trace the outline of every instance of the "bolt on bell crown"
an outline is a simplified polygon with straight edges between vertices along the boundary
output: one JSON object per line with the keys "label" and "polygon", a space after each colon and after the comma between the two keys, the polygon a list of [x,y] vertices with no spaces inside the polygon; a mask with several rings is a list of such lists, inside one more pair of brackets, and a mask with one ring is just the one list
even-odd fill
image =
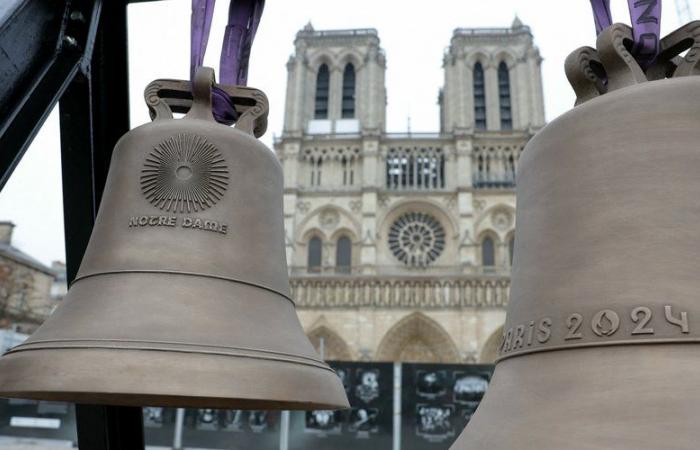
{"label": "bolt on bell crown", "polygon": [[[281,166],[272,152],[255,138],[266,131],[267,100],[262,92],[251,88],[221,86],[235,103],[239,116],[235,129],[216,123],[211,114],[212,69],[201,68],[193,84],[193,101],[186,98],[192,88],[189,82],[157,79],[145,91],[153,122],[129,131],[116,145],[98,217],[77,276],[69,292],[54,314],[26,341],[0,358],[0,396],[83,403],[250,409],[328,409],[349,407],[341,381],[316,353],[302,330],[290,295],[284,249]],[[173,120],[172,111],[188,113],[183,119]]]}
{"label": "bolt on bell crown", "polygon": [[612,449],[621,450],[696,449],[700,438],[698,425],[700,328],[700,279],[698,272],[699,237],[700,159],[697,122],[700,117],[700,82],[693,58],[676,57],[686,43],[697,48],[700,43],[688,32],[700,26],[697,21],[662,39],[659,59],[644,74],[622,43],[632,37],[630,28],[616,23],[598,38],[597,49],[581,48],[567,59],[567,74],[577,93],[577,106],[546,126],[526,146],[519,165],[517,223],[511,298],[494,378],[478,410],[452,448],[456,450],[555,450]]}

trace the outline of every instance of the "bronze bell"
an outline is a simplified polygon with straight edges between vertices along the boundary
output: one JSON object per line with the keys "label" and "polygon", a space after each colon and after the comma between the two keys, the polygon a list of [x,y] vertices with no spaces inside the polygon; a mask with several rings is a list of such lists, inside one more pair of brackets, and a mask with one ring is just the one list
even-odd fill
{"label": "bronze bell", "polygon": [[[700,77],[694,75],[695,61],[675,57],[686,48],[671,49],[673,34],[662,40],[658,63],[667,69],[641,71],[622,42],[631,39],[631,29],[616,24],[601,35],[596,49],[578,49],[567,62],[567,73],[579,95],[578,106],[547,125],[527,145],[520,160],[517,188],[517,224],[511,298],[494,378],[480,406],[452,450],[556,450],[611,449],[620,450],[697,449],[700,435],[698,406],[700,399],[700,283],[698,260],[700,253],[700,154],[697,123],[700,118]],[[652,79],[651,73],[667,73],[669,78]],[[599,83],[599,74],[607,78],[607,83]]]}
{"label": "bronze bell", "polygon": [[[253,88],[220,86],[235,104],[239,116],[234,129],[214,122],[211,110],[213,71],[204,67],[197,72],[192,90],[190,82],[156,80],[144,92],[154,121],[128,132],[116,145],[97,220],[77,276],[66,298],[53,314],[26,342],[12,349],[0,359],[0,396],[85,403],[252,409],[319,409],[348,408],[348,403],[341,381],[317,354],[301,329],[290,294],[285,257],[282,206],[282,169],[273,152],[256,139],[265,132],[268,104],[264,93]],[[175,120],[171,112],[188,112],[184,118]]]}

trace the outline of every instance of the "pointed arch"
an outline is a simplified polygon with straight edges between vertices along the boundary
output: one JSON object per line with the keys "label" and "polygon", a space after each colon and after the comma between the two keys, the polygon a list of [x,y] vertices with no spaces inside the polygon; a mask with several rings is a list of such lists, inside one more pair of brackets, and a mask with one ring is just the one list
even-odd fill
{"label": "pointed arch", "polygon": [[355,118],[355,109],[356,75],[355,66],[350,62],[345,65],[343,74],[342,91],[342,105],[341,118],[345,119],[350,118]]}
{"label": "pointed arch", "polygon": [[474,113],[474,119],[475,121],[474,126],[476,130],[484,130],[487,128],[486,115],[486,90],[484,70],[481,62],[477,61],[473,67],[473,79]]}
{"label": "pointed arch", "polygon": [[498,355],[498,351],[502,338],[504,326],[502,325],[496,329],[489,337],[482,348],[479,359],[479,363],[484,364],[494,364]]}
{"label": "pointed arch", "polygon": [[352,352],[350,348],[343,338],[330,328],[322,324],[310,331],[307,336],[314,347],[320,356],[322,338],[323,340],[324,360],[343,361],[353,361]]}
{"label": "pointed arch", "polygon": [[453,363],[460,362],[459,352],[453,340],[439,323],[420,312],[415,312],[405,317],[395,324],[383,337],[376,352],[375,360],[384,361],[438,362],[445,363]]}
{"label": "pointed arch", "polygon": [[336,272],[341,273],[350,273],[352,265],[352,240],[347,234],[342,233],[336,242],[336,258],[335,262],[336,268]]}
{"label": "pointed arch", "polygon": [[[474,223],[475,236],[481,237],[483,233],[492,233],[499,238],[497,239],[504,242],[507,234],[513,232],[515,225],[515,206],[512,204],[499,202],[488,207],[479,214]],[[501,211],[510,216],[509,225],[505,228],[500,224],[494,223],[495,214]]]}
{"label": "pointed arch", "polygon": [[329,98],[330,78],[330,71],[328,65],[324,63],[319,66],[316,79],[315,101],[314,118],[317,119],[328,119]]}
{"label": "pointed arch", "polygon": [[378,220],[379,225],[378,229],[386,231],[394,219],[407,212],[412,210],[428,212],[438,218],[445,228],[450,237],[459,236],[460,232],[458,221],[453,214],[437,201],[427,198],[415,199],[417,198],[408,198],[392,203],[391,208],[382,216]]}
{"label": "pointed arch", "polygon": [[512,266],[513,264],[514,252],[515,246],[514,248],[515,240],[515,234],[513,230],[506,238],[508,249],[509,265]]}
{"label": "pointed arch", "polygon": [[364,64],[365,56],[359,52],[355,49],[351,48],[344,48],[340,53],[336,55],[336,63],[337,67],[343,68],[349,63],[353,65],[356,71],[361,70]]}
{"label": "pointed arch", "polygon": [[494,237],[489,233],[483,236],[480,243],[481,249],[480,253],[481,255],[481,265],[484,267],[494,267],[496,264],[496,243]]}
{"label": "pointed arch", "polygon": [[321,270],[322,262],[322,240],[316,233],[308,240],[307,259],[307,267],[310,272],[315,272]]}
{"label": "pointed arch", "polygon": [[502,130],[511,130],[513,127],[511,100],[511,95],[510,74],[508,66],[505,61],[501,61],[498,67],[498,83],[499,101],[500,125]]}
{"label": "pointed arch", "polygon": [[362,225],[352,213],[344,208],[331,205],[323,204],[307,213],[303,220],[297,226],[297,230],[296,238],[298,242],[303,243],[305,237],[307,237],[310,230],[320,227],[319,221],[321,212],[330,209],[337,211],[340,217],[340,221],[337,226],[337,230],[343,229],[347,229],[355,242],[361,234]]}

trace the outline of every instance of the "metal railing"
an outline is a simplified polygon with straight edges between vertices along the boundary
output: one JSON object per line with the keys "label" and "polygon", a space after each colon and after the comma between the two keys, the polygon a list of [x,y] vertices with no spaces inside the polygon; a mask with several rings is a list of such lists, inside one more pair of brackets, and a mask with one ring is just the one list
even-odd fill
{"label": "metal railing", "polygon": [[373,28],[366,28],[362,29],[352,29],[330,30],[307,30],[305,29],[298,32],[298,35],[307,36],[319,37],[334,36],[364,36],[368,35],[373,36],[378,36],[378,31]]}
{"label": "metal railing", "polygon": [[531,34],[531,30],[529,26],[523,25],[517,28],[456,28],[453,33],[453,36],[469,36],[492,35],[512,35],[526,33]]}

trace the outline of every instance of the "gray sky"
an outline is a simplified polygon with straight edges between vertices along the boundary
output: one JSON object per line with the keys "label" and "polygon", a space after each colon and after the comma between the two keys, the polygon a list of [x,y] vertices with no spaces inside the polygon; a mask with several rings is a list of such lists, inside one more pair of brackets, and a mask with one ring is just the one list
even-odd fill
{"label": "gray sky", "polygon": [[[273,134],[281,133],[286,77],[286,61],[292,52],[295,33],[310,21],[316,29],[376,28],[387,55],[388,131],[405,131],[409,114],[413,131],[438,131],[439,115],[436,102],[438,90],[443,83],[442,56],[455,27],[509,27],[516,13],[531,28],[542,56],[546,117],[551,120],[570,108],[575,99],[563,73],[563,62],[568,53],[582,45],[594,45],[595,35],[589,0],[463,0],[400,1],[378,0],[268,0],[252,53],[248,84],[266,92],[271,103],[268,133],[261,139],[270,146]],[[0,219],[16,222],[14,245],[46,263],[64,259],[64,253],[58,119],[56,110],[49,118],[0,196]],[[144,87],[155,78],[187,79],[189,71],[189,0],[168,0],[131,5],[129,12],[129,28],[131,125],[136,126],[150,120],[141,94]],[[228,1],[218,0],[206,64],[217,67]],[[679,26],[674,1],[665,0],[661,33],[665,34]],[[625,0],[611,0],[614,21],[630,23]],[[693,12],[700,11],[698,0],[691,0]]]}

